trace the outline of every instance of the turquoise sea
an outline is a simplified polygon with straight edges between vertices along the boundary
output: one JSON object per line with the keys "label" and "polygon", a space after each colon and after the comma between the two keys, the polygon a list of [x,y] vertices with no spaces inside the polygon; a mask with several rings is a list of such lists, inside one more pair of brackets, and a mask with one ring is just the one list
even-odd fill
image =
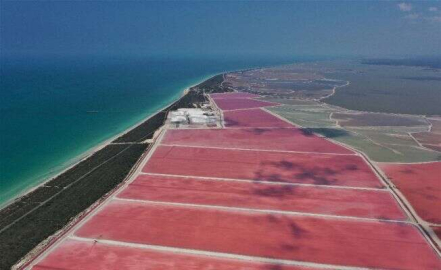
{"label": "turquoise sea", "polygon": [[184,89],[212,75],[225,71],[290,63],[307,60],[294,57],[210,56],[127,56],[123,57],[97,56],[65,57],[26,57],[2,57],[0,73],[0,206],[13,198],[59,172],[79,159],[89,150],[114,136],[140,121],[179,97]]}

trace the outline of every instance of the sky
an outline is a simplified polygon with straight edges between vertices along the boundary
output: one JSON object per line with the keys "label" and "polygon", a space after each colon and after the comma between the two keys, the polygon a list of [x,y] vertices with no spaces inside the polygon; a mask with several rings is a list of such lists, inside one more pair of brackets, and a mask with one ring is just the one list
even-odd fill
{"label": "sky", "polygon": [[44,0],[38,1],[0,0],[0,42],[2,55],[15,54],[131,54],[135,55],[150,54],[263,54],[329,56],[366,56],[375,57],[429,55],[441,55],[441,1],[301,1],[179,1],[89,1]]}

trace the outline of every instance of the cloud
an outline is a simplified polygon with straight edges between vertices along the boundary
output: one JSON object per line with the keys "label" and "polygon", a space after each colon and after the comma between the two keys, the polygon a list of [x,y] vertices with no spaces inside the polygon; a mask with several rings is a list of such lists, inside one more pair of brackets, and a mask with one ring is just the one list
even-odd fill
{"label": "cloud", "polygon": [[403,18],[410,21],[425,21],[435,23],[441,23],[441,13],[439,8],[434,6],[426,8],[426,12],[410,12],[414,10],[414,8],[411,3],[402,2],[398,4],[397,5],[398,9],[406,14],[401,18]]}
{"label": "cloud", "polygon": [[406,19],[413,20],[420,18],[420,15],[422,14],[416,13],[413,13],[409,14],[403,17]]}
{"label": "cloud", "polygon": [[400,10],[404,12],[408,12],[412,10],[412,8],[413,8],[411,4],[402,2],[403,3],[400,3],[397,5]]}

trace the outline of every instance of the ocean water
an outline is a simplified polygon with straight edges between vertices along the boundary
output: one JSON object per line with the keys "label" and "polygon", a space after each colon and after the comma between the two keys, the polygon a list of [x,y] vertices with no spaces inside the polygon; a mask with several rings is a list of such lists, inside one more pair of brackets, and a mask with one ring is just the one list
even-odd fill
{"label": "ocean water", "polygon": [[135,57],[83,56],[79,57],[2,57],[0,73],[0,206],[5,204],[13,198],[59,172],[76,161],[89,150],[114,136],[140,121],[179,97],[184,89],[220,72],[249,68],[282,64],[310,60],[293,57],[198,56],[142,56]]}

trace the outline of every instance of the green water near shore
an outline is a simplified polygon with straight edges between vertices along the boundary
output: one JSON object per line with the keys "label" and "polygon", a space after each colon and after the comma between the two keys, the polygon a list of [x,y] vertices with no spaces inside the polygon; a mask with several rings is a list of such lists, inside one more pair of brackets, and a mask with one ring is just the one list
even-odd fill
{"label": "green water near shore", "polygon": [[267,57],[262,58],[213,56],[207,57],[156,57],[121,57],[117,58],[103,57],[57,58],[12,58],[2,59],[1,65],[0,98],[0,184],[0,205],[4,204],[25,191],[66,168],[96,146],[115,136],[180,97],[184,89],[218,73],[241,69],[290,63],[307,60],[294,57],[289,58]]}

